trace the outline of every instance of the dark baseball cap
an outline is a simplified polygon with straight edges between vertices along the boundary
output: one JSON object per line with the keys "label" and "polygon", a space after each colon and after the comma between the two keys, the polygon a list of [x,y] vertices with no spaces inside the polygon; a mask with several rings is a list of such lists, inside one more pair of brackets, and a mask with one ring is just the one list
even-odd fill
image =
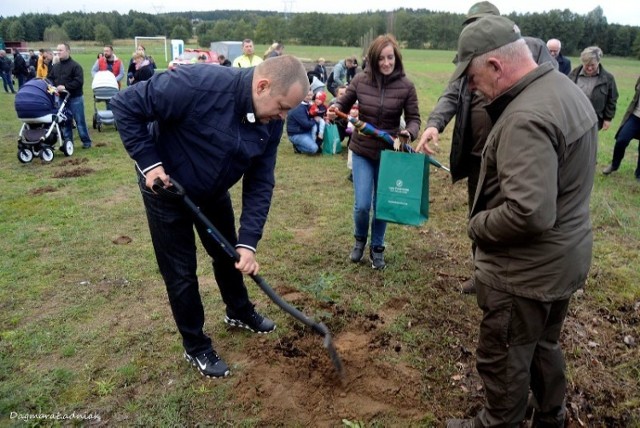
{"label": "dark baseball cap", "polygon": [[457,64],[453,75],[450,81],[454,81],[463,76],[472,60],[476,57],[499,48],[510,43],[517,41],[521,38],[520,30],[514,22],[505,17],[489,15],[486,15],[465,27],[462,31],[458,39]]}
{"label": "dark baseball cap", "polygon": [[478,19],[487,15],[492,15],[499,16],[500,14],[499,9],[493,4],[487,1],[483,1],[474,4],[468,11],[466,19],[463,23],[464,26]]}

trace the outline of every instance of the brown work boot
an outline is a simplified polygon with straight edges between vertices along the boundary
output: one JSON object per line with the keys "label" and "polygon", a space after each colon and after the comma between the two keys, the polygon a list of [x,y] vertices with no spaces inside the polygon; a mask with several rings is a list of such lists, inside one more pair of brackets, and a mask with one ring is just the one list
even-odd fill
{"label": "brown work boot", "polygon": [[471,278],[465,281],[461,284],[461,293],[464,294],[476,294],[476,288],[475,281],[473,277],[471,277]]}

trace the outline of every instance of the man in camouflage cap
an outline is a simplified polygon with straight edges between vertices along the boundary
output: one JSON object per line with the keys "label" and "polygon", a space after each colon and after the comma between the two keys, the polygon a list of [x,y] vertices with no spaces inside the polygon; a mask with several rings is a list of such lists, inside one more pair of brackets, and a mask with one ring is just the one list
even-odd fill
{"label": "man in camouflage cap", "polygon": [[538,404],[532,426],[564,427],[565,414],[565,363],[559,340],[571,295],[585,284],[590,266],[593,240],[589,215],[589,204],[596,163],[597,141],[597,118],[589,101],[576,85],[566,85],[566,78],[549,63],[537,65],[517,26],[507,18],[489,15],[469,24],[461,33],[458,44],[458,63],[451,80],[467,77],[469,90],[482,94],[487,103],[485,107],[493,124],[484,148],[475,199],[470,212],[468,234],[476,246],[474,261],[478,305],[483,311],[476,356],[476,367],[485,387],[485,405],[473,419],[448,421],[447,427],[516,427],[524,420],[530,388]]}

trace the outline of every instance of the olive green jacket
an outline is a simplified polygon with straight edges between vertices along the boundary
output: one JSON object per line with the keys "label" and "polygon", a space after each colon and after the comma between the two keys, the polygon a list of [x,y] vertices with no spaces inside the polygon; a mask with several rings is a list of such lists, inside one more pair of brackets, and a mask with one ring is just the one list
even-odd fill
{"label": "olive green jacket", "polygon": [[506,92],[485,107],[494,122],[483,152],[478,188],[470,216],[468,233],[477,246],[474,258],[476,279],[487,286],[523,297],[546,302],[567,298],[585,283],[591,261],[593,240],[589,212],[589,203],[596,163],[597,143],[597,118],[586,96],[577,86],[567,84],[566,76],[554,70],[551,64],[543,64],[528,74]]}

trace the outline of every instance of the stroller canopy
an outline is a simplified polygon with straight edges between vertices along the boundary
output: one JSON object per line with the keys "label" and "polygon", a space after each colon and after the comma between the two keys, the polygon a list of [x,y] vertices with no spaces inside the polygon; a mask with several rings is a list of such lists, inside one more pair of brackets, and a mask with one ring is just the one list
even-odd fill
{"label": "stroller canopy", "polygon": [[94,75],[92,82],[92,89],[94,92],[96,88],[111,88],[117,91],[119,88],[118,83],[115,76],[112,72],[105,70],[99,71]]}
{"label": "stroller canopy", "polygon": [[98,71],[95,75],[92,81],[92,89],[96,100],[108,100],[116,94],[119,90],[118,83],[115,76],[112,72],[104,70],[105,71]]}
{"label": "stroller canopy", "polygon": [[23,84],[16,95],[15,100],[15,109],[19,119],[33,119],[42,117],[48,115],[57,113],[55,102],[55,88],[48,83],[45,79],[32,79]]}

